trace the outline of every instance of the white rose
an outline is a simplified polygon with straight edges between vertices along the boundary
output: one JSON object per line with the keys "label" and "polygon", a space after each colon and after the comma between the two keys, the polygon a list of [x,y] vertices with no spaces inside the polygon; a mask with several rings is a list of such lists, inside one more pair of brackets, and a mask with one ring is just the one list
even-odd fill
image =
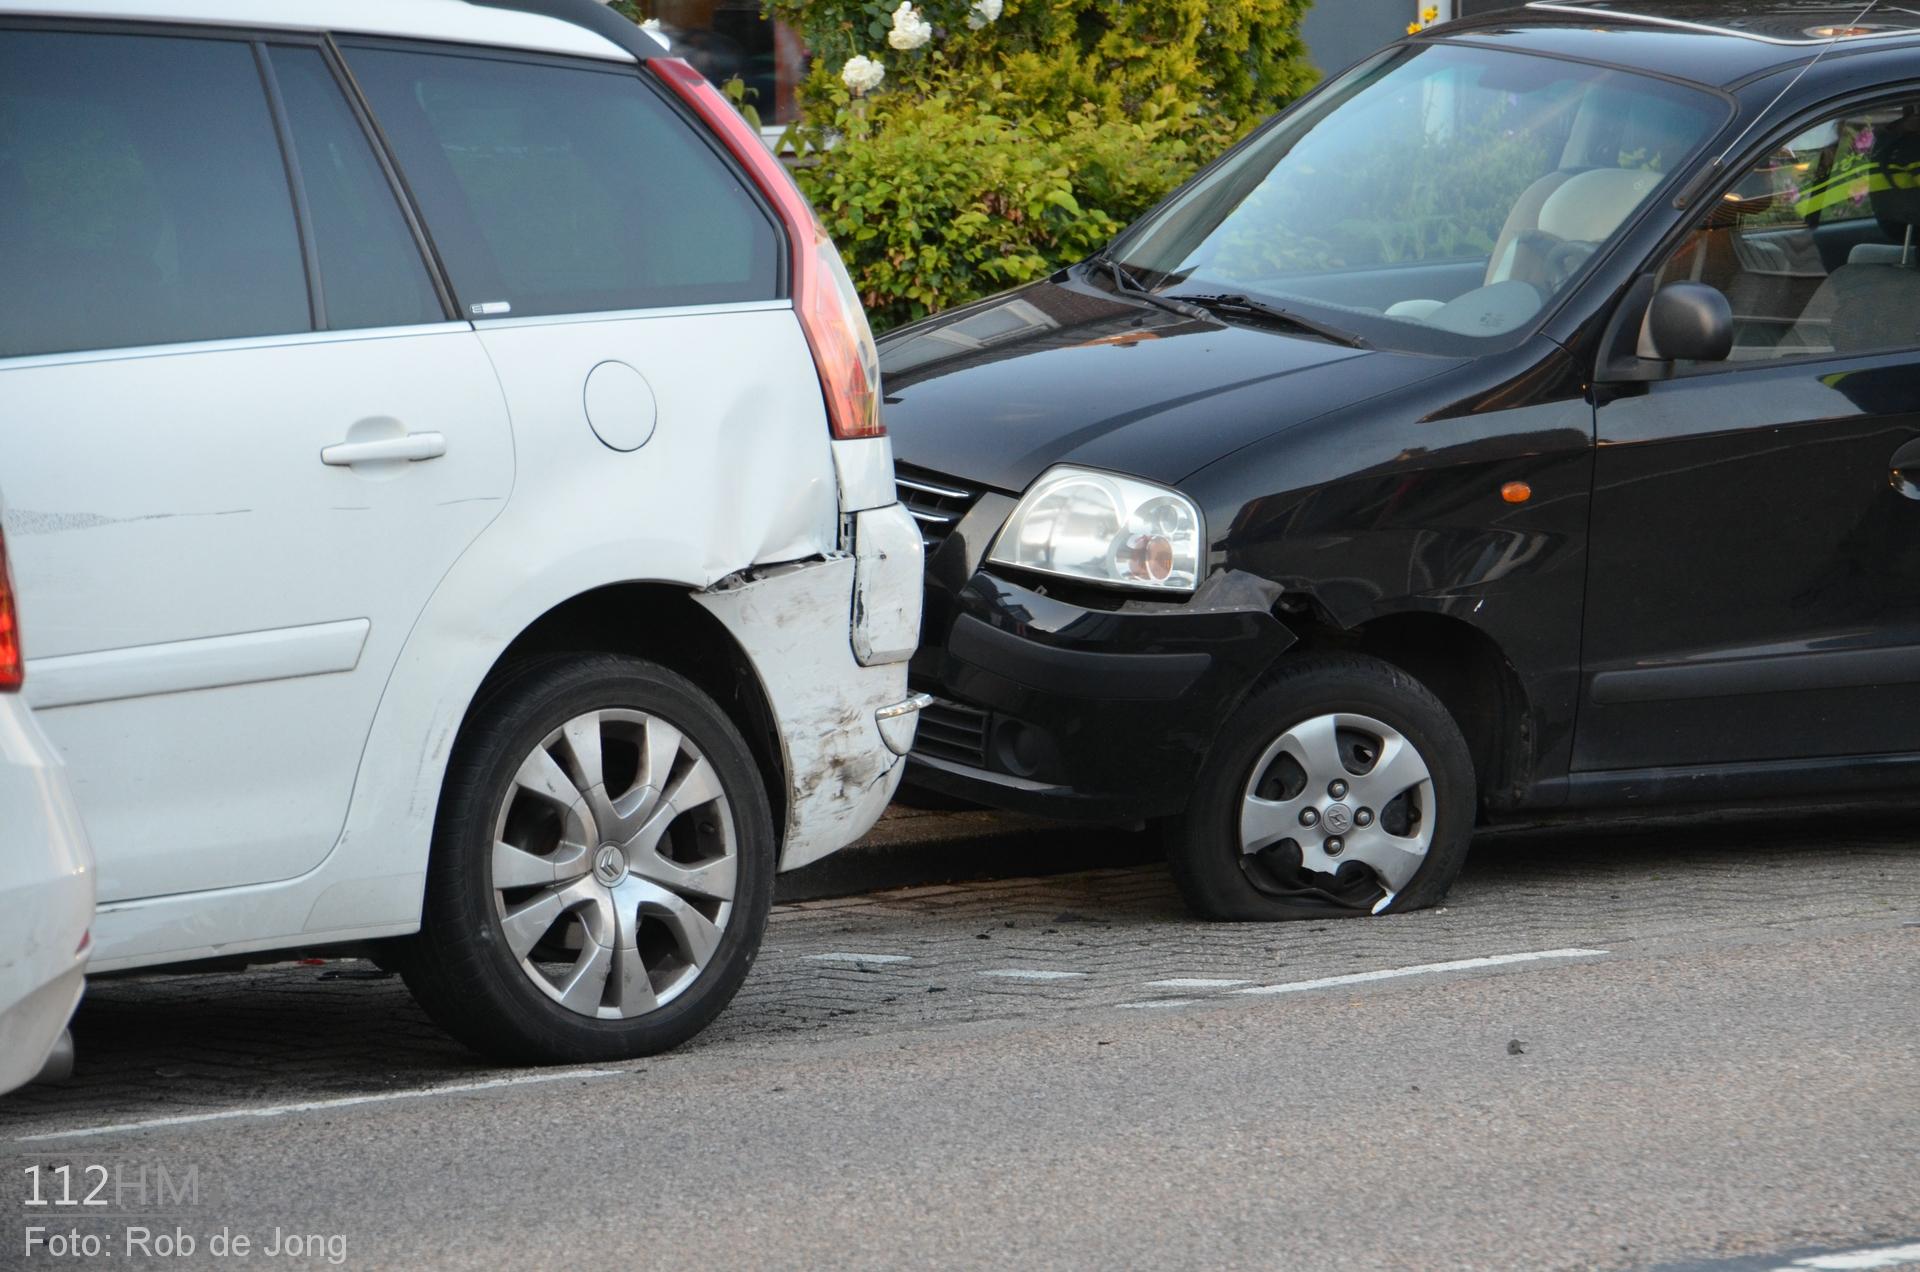
{"label": "white rose", "polygon": [[933,26],[917,14],[910,0],[904,0],[894,11],[892,29],[888,35],[888,42],[893,48],[905,51],[918,48],[928,43],[933,35]]}
{"label": "white rose", "polygon": [[855,96],[863,95],[878,87],[885,75],[885,67],[880,61],[857,55],[848,59],[841,72],[842,81]]}
{"label": "white rose", "polygon": [[974,0],[967,19],[968,28],[979,30],[997,20],[1003,12],[1003,0]]}

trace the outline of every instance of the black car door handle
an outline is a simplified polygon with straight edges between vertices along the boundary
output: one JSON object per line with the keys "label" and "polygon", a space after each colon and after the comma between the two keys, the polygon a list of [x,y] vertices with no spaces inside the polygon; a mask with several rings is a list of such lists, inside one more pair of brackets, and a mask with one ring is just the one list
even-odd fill
{"label": "black car door handle", "polygon": [[1911,499],[1920,500],[1920,438],[1902,445],[1892,457],[1890,476],[1891,485],[1900,494]]}

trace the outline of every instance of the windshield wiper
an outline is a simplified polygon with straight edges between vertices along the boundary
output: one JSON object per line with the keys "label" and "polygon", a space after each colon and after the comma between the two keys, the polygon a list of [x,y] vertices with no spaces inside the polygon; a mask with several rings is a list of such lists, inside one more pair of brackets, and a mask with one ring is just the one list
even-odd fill
{"label": "windshield wiper", "polygon": [[1163,309],[1191,318],[1209,321],[1213,320],[1213,313],[1199,305],[1177,298],[1165,296],[1148,290],[1118,261],[1102,252],[1092,258],[1090,263],[1104,270],[1112,280],[1118,292],[1138,298]]}
{"label": "windshield wiper", "polygon": [[1210,294],[1196,295],[1182,294],[1173,296],[1159,296],[1160,300],[1177,300],[1210,312],[1250,317],[1277,325],[1283,325],[1308,332],[1345,346],[1360,349],[1370,348],[1369,344],[1357,334],[1240,294]]}

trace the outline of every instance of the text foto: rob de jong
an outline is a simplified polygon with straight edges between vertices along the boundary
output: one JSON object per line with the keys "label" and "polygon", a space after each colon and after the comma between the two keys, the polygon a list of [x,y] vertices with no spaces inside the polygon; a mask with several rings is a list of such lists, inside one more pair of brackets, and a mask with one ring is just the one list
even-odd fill
{"label": "text foto: rob de jong", "polygon": [[132,1224],[124,1226],[119,1234],[83,1232],[76,1228],[56,1229],[36,1225],[26,1227],[24,1255],[28,1258],[80,1259],[121,1257],[174,1258],[212,1257],[245,1260],[256,1258],[289,1258],[310,1261],[321,1259],[335,1265],[344,1263],[348,1249],[345,1235],[289,1232],[276,1225],[266,1237],[225,1227],[197,1235],[177,1226],[160,1230]]}

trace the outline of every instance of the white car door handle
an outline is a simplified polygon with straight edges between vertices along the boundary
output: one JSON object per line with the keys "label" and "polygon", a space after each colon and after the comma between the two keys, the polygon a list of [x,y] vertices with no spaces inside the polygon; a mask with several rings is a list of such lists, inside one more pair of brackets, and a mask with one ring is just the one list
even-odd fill
{"label": "white car door handle", "polygon": [[325,447],[321,452],[322,462],[328,465],[341,466],[381,461],[424,461],[443,456],[447,449],[444,435],[438,432],[420,432],[398,437],[369,441],[339,443]]}

